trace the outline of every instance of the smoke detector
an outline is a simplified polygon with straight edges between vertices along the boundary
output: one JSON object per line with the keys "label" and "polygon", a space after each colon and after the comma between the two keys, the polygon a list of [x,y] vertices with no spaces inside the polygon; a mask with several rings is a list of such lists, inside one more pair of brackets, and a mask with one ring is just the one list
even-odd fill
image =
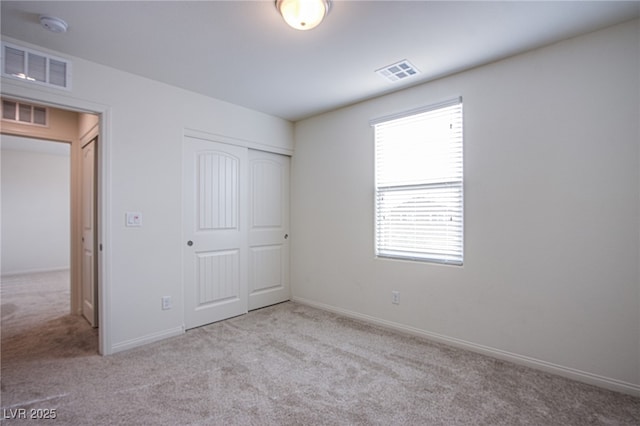
{"label": "smoke detector", "polygon": [[46,29],[55,33],[65,33],[68,28],[68,24],[63,20],[59,18],[51,16],[43,15],[40,18],[40,24]]}

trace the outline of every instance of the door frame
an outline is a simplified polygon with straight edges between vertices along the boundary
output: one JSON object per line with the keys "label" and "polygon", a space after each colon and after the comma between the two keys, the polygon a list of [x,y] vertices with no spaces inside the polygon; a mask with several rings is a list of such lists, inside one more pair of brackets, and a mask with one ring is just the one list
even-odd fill
{"label": "door frame", "polygon": [[[55,108],[77,112],[94,114],[99,116],[98,134],[100,139],[96,152],[98,156],[96,175],[97,189],[97,208],[98,268],[97,273],[98,291],[98,352],[102,355],[107,355],[113,353],[112,345],[111,306],[110,290],[111,286],[111,235],[110,231],[111,215],[108,207],[111,205],[111,172],[110,165],[111,127],[111,106],[92,102],[72,97],[62,93],[54,93],[37,88],[27,86],[23,83],[15,82],[3,79],[0,96],[28,103],[34,103]],[[81,265],[72,257],[72,268],[71,275],[77,277],[76,270]],[[72,253],[78,253],[79,238],[74,239],[78,241],[71,241]],[[77,210],[72,206],[71,214],[73,223],[79,219]],[[81,282],[76,279],[74,285],[78,286]],[[79,295],[79,287],[74,288]],[[72,235],[77,236],[73,229]]]}

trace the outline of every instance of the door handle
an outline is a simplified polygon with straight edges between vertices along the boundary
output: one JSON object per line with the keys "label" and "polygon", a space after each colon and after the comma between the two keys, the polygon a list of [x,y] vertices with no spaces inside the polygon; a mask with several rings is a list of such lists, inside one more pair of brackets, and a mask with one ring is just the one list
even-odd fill
{"label": "door handle", "polygon": [[288,239],[288,234],[285,234],[284,237],[284,239]]}
{"label": "door handle", "polygon": [[187,243],[188,246],[193,246],[193,241],[189,240]]}

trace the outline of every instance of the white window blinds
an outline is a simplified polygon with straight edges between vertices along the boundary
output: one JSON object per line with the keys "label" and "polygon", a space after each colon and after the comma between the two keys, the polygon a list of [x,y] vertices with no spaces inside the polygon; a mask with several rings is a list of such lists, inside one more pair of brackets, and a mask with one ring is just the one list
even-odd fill
{"label": "white window blinds", "polygon": [[463,260],[463,145],[462,100],[458,99],[403,114],[372,121],[375,133],[375,144],[376,256],[389,257],[462,265]]}

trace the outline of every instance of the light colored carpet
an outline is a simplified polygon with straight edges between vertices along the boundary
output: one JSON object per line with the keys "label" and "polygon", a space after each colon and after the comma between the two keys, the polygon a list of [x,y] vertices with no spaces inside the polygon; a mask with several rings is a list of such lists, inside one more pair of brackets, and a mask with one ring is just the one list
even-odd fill
{"label": "light colored carpet", "polygon": [[[55,409],[57,418],[40,424],[101,425],[431,425],[640,425],[640,400],[512,364],[377,327],[295,303],[288,302],[187,332],[182,336],[107,357],[96,356],[96,334],[83,319],[64,314],[68,290],[43,289],[46,273],[28,279],[36,294],[23,285],[14,285],[13,278],[2,282],[2,406],[4,417],[18,409]],[[20,424],[24,421],[4,419],[3,424]],[[53,302],[56,293],[61,301]]]}

